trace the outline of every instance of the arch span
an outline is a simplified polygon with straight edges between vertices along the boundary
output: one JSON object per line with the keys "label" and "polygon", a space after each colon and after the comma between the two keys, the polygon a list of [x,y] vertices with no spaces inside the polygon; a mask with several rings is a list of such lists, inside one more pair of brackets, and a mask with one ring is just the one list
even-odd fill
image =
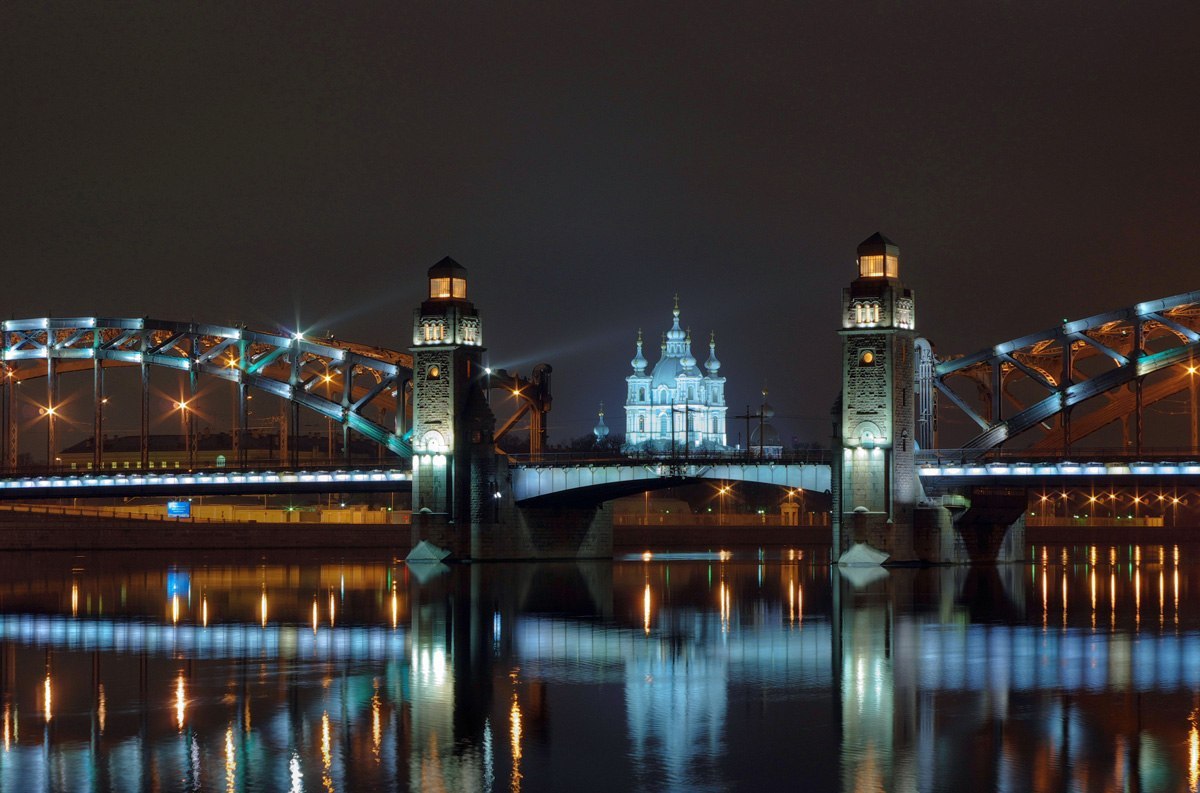
{"label": "arch span", "polygon": [[[103,370],[115,366],[140,366],[143,385],[142,407],[143,447],[146,451],[149,367],[162,367],[187,374],[194,394],[197,378],[202,374],[237,384],[240,428],[245,433],[247,390],[253,388],[291,402],[293,419],[298,428],[298,407],[305,407],[340,424],[346,433],[353,430],[400,457],[411,458],[411,447],[405,437],[404,392],[411,379],[412,356],[394,351],[343,342],[334,338],[308,339],[301,332],[288,335],[255,331],[246,328],[142,318],[77,317],[20,319],[1,322],[0,352],[6,372],[5,383],[44,376],[47,381],[47,405],[56,405],[56,373],[91,369],[93,373],[96,435],[101,435]],[[378,400],[390,402],[396,419],[389,427],[366,416],[366,409]],[[6,439],[9,465],[15,463],[15,444]],[[4,416],[6,426],[11,426],[11,415]],[[11,400],[4,400],[7,415]]]}
{"label": "arch span", "polygon": [[[1193,291],[1081,319],[984,349],[974,354],[941,361],[932,372],[933,386],[978,426],[979,432],[964,444],[964,448],[983,453],[1032,428],[1056,419],[1066,446],[1071,441],[1070,408],[1131,383],[1138,384],[1144,376],[1176,366],[1195,366],[1200,353],[1200,291]],[[1011,388],[1017,381],[1031,384],[1041,395],[1033,400],[1017,400]],[[974,403],[953,388],[954,384],[971,384],[981,398]],[[1182,384],[1159,387],[1159,391],[1183,388]],[[1097,416],[1089,425],[1103,420]],[[1153,399],[1162,398],[1156,390]]]}
{"label": "arch span", "polygon": [[546,504],[576,502],[597,503],[633,494],[699,480],[740,481],[777,485],[783,487],[820,492],[831,490],[830,465],[805,463],[731,463],[675,465],[653,463],[561,466],[537,465],[518,465],[511,468],[513,496],[518,503],[530,506]]}

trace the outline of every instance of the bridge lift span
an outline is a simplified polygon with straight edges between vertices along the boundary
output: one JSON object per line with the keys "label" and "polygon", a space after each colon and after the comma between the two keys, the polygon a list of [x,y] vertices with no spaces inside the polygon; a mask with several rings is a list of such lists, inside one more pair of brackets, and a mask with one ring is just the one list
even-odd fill
{"label": "bridge lift span", "polygon": [[[1055,445],[1068,452],[1072,442],[1119,418],[1130,415],[1135,422],[1132,444],[1139,453],[1143,443],[1143,410],[1148,404],[1188,389],[1192,392],[1191,446],[1197,448],[1196,390],[1200,382],[1200,291],[1193,291],[1074,321],[988,348],[972,354],[939,362],[927,374],[936,390],[958,408],[978,427],[978,433],[963,445],[967,457],[977,457],[1024,432],[1039,426],[1049,431],[1034,446],[1045,450]],[[1109,395],[1110,402],[1072,425],[1072,408],[1101,395]],[[1144,387],[1146,375],[1174,368],[1176,373]],[[964,397],[954,385],[974,384],[979,399]],[[1036,394],[1032,399],[1019,397],[1017,392]]]}

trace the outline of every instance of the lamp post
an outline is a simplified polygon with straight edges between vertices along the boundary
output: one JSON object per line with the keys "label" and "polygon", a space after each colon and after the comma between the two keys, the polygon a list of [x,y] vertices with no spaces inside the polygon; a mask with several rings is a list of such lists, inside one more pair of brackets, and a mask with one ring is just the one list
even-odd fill
{"label": "lamp post", "polygon": [[47,418],[47,432],[46,463],[48,468],[53,468],[55,459],[54,455],[55,439],[55,419],[57,415],[57,410],[52,404],[39,409],[39,413]]}
{"label": "lamp post", "polygon": [[719,524],[724,526],[725,497],[729,490],[729,486],[726,485],[719,488]]}
{"label": "lamp post", "polygon": [[192,470],[195,466],[195,461],[191,441],[193,428],[192,424],[194,415],[194,410],[189,406],[188,402],[180,400],[175,403],[175,407],[180,411],[185,447],[188,457],[188,468]]}

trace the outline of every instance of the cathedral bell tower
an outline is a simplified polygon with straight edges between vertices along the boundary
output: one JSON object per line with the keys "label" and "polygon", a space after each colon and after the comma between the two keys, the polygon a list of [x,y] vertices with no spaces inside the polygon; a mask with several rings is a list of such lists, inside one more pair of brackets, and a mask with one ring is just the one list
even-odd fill
{"label": "cathedral bell tower", "polygon": [[866,543],[889,554],[893,562],[913,559],[912,532],[916,485],[914,457],[914,370],[915,312],[913,292],[899,278],[899,247],[878,232],[857,247],[858,277],[843,291],[841,328],[842,392],[838,437],[840,443],[834,481],[834,558],[838,558],[854,543]]}
{"label": "cathedral bell tower", "polygon": [[413,544],[425,539],[451,551],[452,557],[470,556],[472,532],[495,511],[488,508],[495,489],[494,418],[487,403],[481,320],[475,307],[468,299],[466,269],[447,256],[428,270],[428,297],[414,313],[412,345],[413,363]]}

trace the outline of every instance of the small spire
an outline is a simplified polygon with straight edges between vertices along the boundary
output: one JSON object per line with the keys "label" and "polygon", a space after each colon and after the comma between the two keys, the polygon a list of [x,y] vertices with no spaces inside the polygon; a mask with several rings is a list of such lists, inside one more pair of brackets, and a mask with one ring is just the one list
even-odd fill
{"label": "small spire", "polygon": [[661,348],[664,352],[667,345],[667,333],[662,333]]}
{"label": "small spire", "polygon": [[710,341],[709,345],[710,351],[708,359],[705,364],[705,368],[708,372],[710,376],[715,378],[721,366],[720,362],[717,358],[715,351],[715,330],[710,331]]}
{"label": "small spire", "polygon": [[598,414],[598,421],[593,430],[593,434],[597,443],[601,442],[608,436],[610,431],[605,423],[604,418],[603,402],[600,402],[600,408]]}
{"label": "small spire", "polygon": [[648,363],[643,354],[643,341],[642,330],[638,328],[635,357],[630,361],[635,374],[639,375],[643,374]]}
{"label": "small spire", "polygon": [[679,301],[679,296],[677,291],[674,295],[674,302],[673,311],[677,316],[680,310]]}

